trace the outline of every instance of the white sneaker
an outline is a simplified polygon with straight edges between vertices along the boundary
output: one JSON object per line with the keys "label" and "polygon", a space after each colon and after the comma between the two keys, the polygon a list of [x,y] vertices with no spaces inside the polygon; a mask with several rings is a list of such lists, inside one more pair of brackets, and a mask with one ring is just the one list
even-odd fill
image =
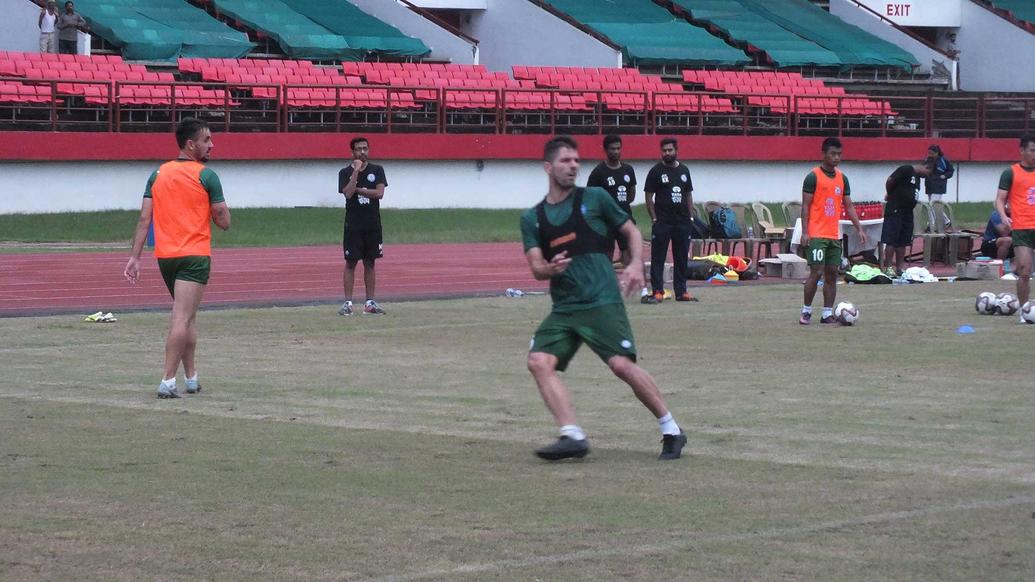
{"label": "white sneaker", "polygon": [[201,391],[202,387],[198,379],[192,379],[187,378],[185,381],[186,389],[187,394],[195,394]]}
{"label": "white sneaker", "polygon": [[345,301],[342,305],[338,311],[338,315],[344,316],[348,316],[353,314],[353,306],[352,301]]}
{"label": "white sneaker", "polygon": [[170,399],[181,398],[175,385],[168,387],[165,384],[161,383],[160,384],[157,391],[157,397],[160,399]]}
{"label": "white sneaker", "polygon": [[364,314],[386,314],[385,310],[374,300],[371,299],[366,302],[364,309]]}

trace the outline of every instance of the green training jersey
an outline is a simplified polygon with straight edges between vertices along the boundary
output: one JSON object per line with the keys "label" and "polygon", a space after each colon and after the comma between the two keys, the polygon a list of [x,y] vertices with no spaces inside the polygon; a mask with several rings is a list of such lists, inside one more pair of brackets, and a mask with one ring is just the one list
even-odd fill
{"label": "green training jersey", "polygon": [[[623,302],[610,256],[600,253],[586,253],[574,257],[566,270],[551,282],[551,294],[554,312],[566,313]],[[606,236],[612,233],[629,219],[629,215],[623,211],[605,190],[594,187],[585,189],[583,195],[583,217],[587,225],[596,232]],[[520,224],[525,253],[540,246],[537,213],[534,206],[522,215]],[[558,204],[544,204],[547,220],[553,225],[562,226],[571,216],[574,193]]]}

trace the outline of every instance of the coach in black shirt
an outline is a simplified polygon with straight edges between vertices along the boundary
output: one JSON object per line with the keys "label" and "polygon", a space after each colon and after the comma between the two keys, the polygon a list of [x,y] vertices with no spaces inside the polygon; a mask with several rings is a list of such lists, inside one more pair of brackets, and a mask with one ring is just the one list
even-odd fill
{"label": "coach in black shirt", "polygon": [[[607,159],[595,167],[590,174],[587,183],[587,187],[599,187],[605,190],[629,216],[631,221],[635,222],[632,216],[631,204],[635,199],[637,181],[633,167],[621,161],[622,141],[618,135],[610,134],[603,139],[603,145]],[[629,253],[625,238],[617,235],[615,239],[621,252],[621,260],[623,264],[628,264]]]}
{"label": "coach in black shirt", "polygon": [[379,207],[387,182],[383,167],[368,161],[369,145],[367,138],[357,137],[350,141],[353,163],[339,171],[338,190],[346,197],[346,208],[343,238],[343,249],[346,263],[343,278],[345,301],[339,311],[339,315],[353,315],[352,298],[356,264],[362,259],[364,266],[364,280],[366,295],[364,313],[373,314],[385,313],[375,299],[375,260],[383,256],[383,241]]}
{"label": "coach in black shirt", "polygon": [[[901,165],[886,179],[886,201],[881,240],[885,247],[882,265],[886,274],[895,278],[903,271],[907,249],[912,245],[914,228],[913,211],[916,205],[916,194],[919,188],[921,179],[930,175],[930,167],[925,165]],[[893,258],[895,267],[891,267]]]}
{"label": "coach in black shirt", "polygon": [[664,264],[669,244],[671,241],[673,262],[673,284],[676,301],[691,301],[695,300],[687,291],[686,265],[689,257],[690,237],[690,222],[693,186],[688,168],[677,160],[677,140],[665,137],[661,142],[662,161],[651,168],[644,184],[646,206],[652,221],[651,250],[651,283],[653,295],[644,300],[649,303],[660,303],[664,297]]}

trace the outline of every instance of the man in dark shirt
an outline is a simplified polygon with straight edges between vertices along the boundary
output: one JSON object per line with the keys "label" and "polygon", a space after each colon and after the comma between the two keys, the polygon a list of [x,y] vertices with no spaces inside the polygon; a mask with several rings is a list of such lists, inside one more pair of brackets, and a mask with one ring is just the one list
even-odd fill
{"label": "man in dark shirt", "polygon": [[664,264],[670,241],[672,246],[673,268],[673,288],[676,301],[692,301],[696,300],[687,291],[686,267],[689,254],[690,240],[690,222],[693,187],[689,170],[677,160],[677,141],[673,138],[666,138],[661,141],[662,160],[650,169],[644,185],[646,206],[652,221],[651,250],[651,279],[652,295],[643,298],[645,303],[660,303],[664,298]]}
{"label": "man in dark shirt", "polygon": [[[632,217],[631,205],[635,198],[636,186],[637,182],[634,169],[629,165],[622,162],[622,141],[619,135],[609,134],[603,139],[603,145],[607,159],[595,167],[590,174],[587,183],[587,187],[599,187],[604,189],[630,217],[635,225],[635,221]],[[620,236],[615,236],[617,244],[620,251],[620,259],[623,264],[628,264],[629,252],[625,238]]]}
{"label": "man in dark shirt", "polygon": [[364,314],[384,314],[385,312],[375,300],[375,260],[383,256],[383,241],[379,205],[387,185],[384,170],[381,166],[368,161],[369,143],[366,137],[356,137],[350,141],[353,163],[339,171],[338,190],[346,197],[346,210],[343,237],[343,249],[346,263],[343,278],[345,301],[338,311],[339,315],[353,315],[352,297],[355,279],[355,269],[358,262],[363,260],[366,297]]}
{"label": "man in dark shirt", "polygon": [[920,185],[920,180],[930,175],[931,170],[928,165],[901,165],[886,179],[886,201],[881,241],[885,246],[882,268],[889,277],[897,277],[904,269],[905,257],[912,244],[914,228],[913,211],[916,205],[916,195]]}
{"label": "man in dark shirt", "polygon": [[995,258],[1001,260],[1012,258],[1014,255],[1012,244],[1011,229],[1005,225],[998,211],[994,210],[991,215],[982,238],[982,242],[979,253],[983,256]]}

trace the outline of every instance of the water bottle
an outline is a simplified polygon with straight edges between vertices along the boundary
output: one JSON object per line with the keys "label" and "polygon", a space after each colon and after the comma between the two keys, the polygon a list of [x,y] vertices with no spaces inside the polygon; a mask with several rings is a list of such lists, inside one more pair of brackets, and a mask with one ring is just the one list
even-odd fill
{"label": "water bottle", "polygon": [[750,238],[754,238],[753,227],[748,225],[747,230],[747,237]]}

